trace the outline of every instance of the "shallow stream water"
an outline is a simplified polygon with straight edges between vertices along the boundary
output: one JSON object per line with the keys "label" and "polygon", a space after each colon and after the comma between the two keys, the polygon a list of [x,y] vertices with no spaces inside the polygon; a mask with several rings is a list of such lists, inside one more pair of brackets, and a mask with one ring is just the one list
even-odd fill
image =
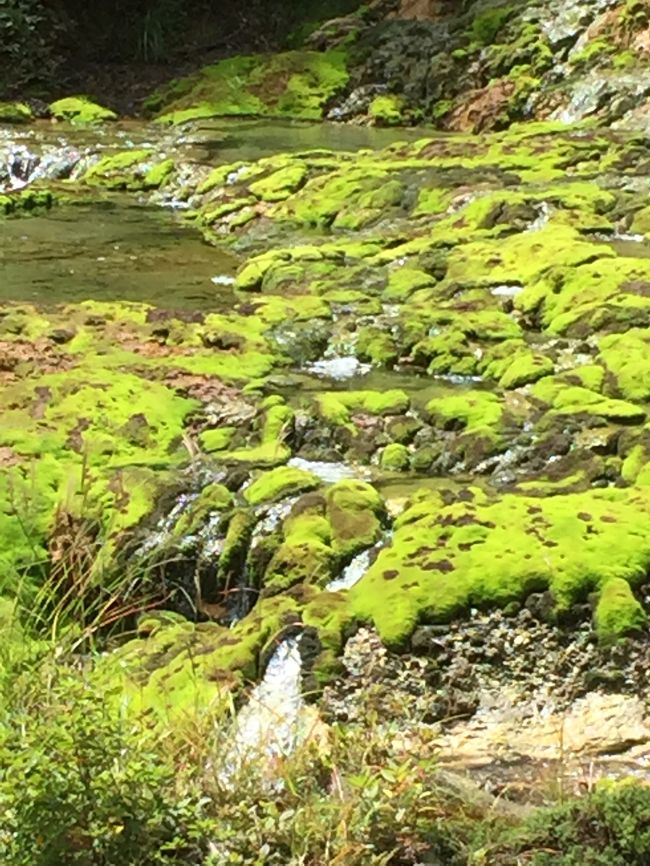
{"label": "shallow stream water", "polygon": [[177,214],[158,208],[135,204],[125,197],[115,197],[106,202],[55,208],[51,212],[0,221],[0,300],[24,302],[47,305],[87,300],[140,302],[177,309],[223,309],[233,302],[227,285],[211,282],[217,276],[233,277],[239,260],[229,252],[211,247],[204,243],[193,229],[183,224]]}
{"label": "shallow stream water", "polygon": [[[240,261],[229,249],[211,246],[172,209],[146,206],[133,195],[102,195],[98,201],[0,220],[0,300],[50,305],[90,299],[106,301],[136,301],[174,309],[225,310],[234,300],[227,286]],[[215,120],[202,123],[179,135],[159,127],[131,122],[89,130],[41,122],[29,128],[0,127],[0,162],[9,168],[6,186],[29,184],[29,175],[40,158],[62,155],[65,175],[92,157],[130,149],[155,148],[158,154],[178,154],[187,165],[214,166],[240,160],[250,161],[279,152],[320,149],[337,150],[377,149],[398,141],[423,137],[423,130],[386,130],[329,123],[317,124],[246,120]],[[21,175],[11,179],[12,169]]]}

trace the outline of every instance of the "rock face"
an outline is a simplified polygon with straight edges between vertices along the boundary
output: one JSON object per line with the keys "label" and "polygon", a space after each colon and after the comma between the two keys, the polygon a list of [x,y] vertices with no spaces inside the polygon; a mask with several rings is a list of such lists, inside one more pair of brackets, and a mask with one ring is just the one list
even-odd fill
{"label": "rock face", "polygon": [[[511,4],[496,2],[446,2],[442,0],[407,0],[392,4],[376,4],[358,21],[358,40],[350,47],[351,94],[378,88],[393,99],[403,122],[427,121],[448,130],[501,129],[518,120],[556,118],[568,123],[590,118],[631,128],[644,128],[646,111],[639,107],[648,96],[648,10],[645,3],[614,0],[557,0]],[[369,110],[369,104],[357,101],[355,111],[380,123],[386,121]],[[349,116],[353,103],[347,100],[342,116]]]}

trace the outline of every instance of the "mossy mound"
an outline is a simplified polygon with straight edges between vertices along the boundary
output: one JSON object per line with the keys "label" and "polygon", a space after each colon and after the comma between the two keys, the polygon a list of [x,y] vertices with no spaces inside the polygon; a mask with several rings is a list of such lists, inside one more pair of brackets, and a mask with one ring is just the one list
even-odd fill
{"label": "mossy mound", "polygon": [[522,601],[529,593],[551,590],[559,616],[568,611],[574,603],[584,601],[590,592],[604,590],[597,622],[602,638],[614,638],[643,623],[636,603],[615,579],[633,587],[644,581],[650,561],[650,500],[644,488],[628,491],[615,490],[539,498],[509,495],[490,502],[477,491],[469,491],[455,504],[445,505],[438,496],[425,497],[406,510],[397,521],[393,541],[350,594],[354,613],[375,623],[386,643],[402,647],[418,622],[445,622],[471,607],[504,606],[513,601]]}
{"label": "mossy mound", "polygon": [[356,430],[351,417],[356,413],[364,413],[377,416],[384,416],[401,415],[409,408],[410,402],[408,395],[400,389],[394,389],[384,392],[366,391],[332,392],[319,394],[316,399],[318,410],[325,421],[335,426],[345,427],[355,434]]}
{"label": "mossy mound", "polygon": [[285,117],[313,120],[320,119],[327,104],[345,85],[348,79],[346,53],[333,50],[325,52],[297,51],[274,55],[237,56],[204,68],[196,75],[176,81],[147,99],[144,106],[158,114],[157,119],[163,123],[179,124],[197,118],[240,115],[248,116]]}
{"label": "mossy mound", "polygon": [[377,542],[381,536],[382,526],[386,518],[385,506],[379,493],[369,484],[359,481],[341,481],[331,486],[326,492],[327,514],[332,530],[332,543],[334,548],[345,561],[357,553]]}
{"label": "mossy mound", "polygon": [[49,190],[37,189],[26,189],[24,190],[12,191],[8,193],[0,193],[0,216],[5,216],[38,210],[51,208],[57,202],[57,196]]}
{"label": "mossy mound", "polygon": [[53,117],[59,120],[65,120],[80,125],[92,125],[117,119],[116,113],[82,96],[71,96],[55,101],[48,106]]}
{"label": "mossy mound", "polygon": [[30,122],[33,118],[33,114],[31,108],[27,104],[20,102],[0,102],[0,123],[13,124],[21,124]]}
{"label": "mossy mound", "polygon": [[95,187],[103,187],[110,190],[125,190],[136,191],[157,189],[165,183],[173,172],[175,167],[174,161],[170,159],[161,160],[155,157],[153,151],[142,149],[136,149],[122,152],[102,158],[87,169],[81,179],[85,184]]}
{"label": "mossy mound", "polygon": [[256,505],[266,502],[273,502],[288,496],[315,489],[321,484],[318,477],[312,473],[295,467],[279,467],[262,474],[245,490],[244,497],[249,504]]}

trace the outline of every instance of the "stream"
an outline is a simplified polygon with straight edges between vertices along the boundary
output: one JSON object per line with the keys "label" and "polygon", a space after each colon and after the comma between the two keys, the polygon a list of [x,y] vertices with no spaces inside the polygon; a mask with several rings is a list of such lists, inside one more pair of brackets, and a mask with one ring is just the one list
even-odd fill
{"label": "stream", "polygon": [[[111,357],[96,382],[99,395],[108,395],[108,410],[95,393],[87,419],[76,404],[76,381],[69,396],[74,424],[55,444],[61,450],[74,450],[93,420],[113,434],[111,378],[121,364],[146,379],[146,389],[163,388],[188,401],[178,410],[183,436],[168,431],[170,410],[155,397],[115,423],[119,434],[100,442],[101,456],[128,479],[107,489],[118,500],[151,469],[175,476],[167,498],[157,503],[134,559],[159,566],[166,601],[194,623],[215,625],[220,636],[231,637],[259,602],[296,588],[261,581],[279,548],[291,545],[316,558],[332,542],[324,576],[300,575],[326,612],[331,601],[350,600],[379,555],[394,553],[397,518],[414,492],[458,511],[446,516],[451,532],[467,528],[467,539],[450,556],[424,544],[408,556],[433,556],[422,571],[453,584],[454,559],[481,542],[496,523],[475,519],[467,503],[502,490],[533,495],[621,487],[618,442],[626,442],[621,428],[643,422],[645,410],[602,399],[605,420],[571,424],[553,392],[532,395],[536,381],[573,372],[571,396],[592,401],[573,414],[588,414],[596,396],[597,348],[587,326],[564,338],[542,328],[536,310],[515,309],[525,281],[517,279],[516,264],[501,261],[491,248],[496,276],[479,268],[465,285],[463,274],[485,254],[478,241],[468,265],[452,253],[462,219],[456,212],[497,196],[496,219],[512,219],[500,236],[504,249],[514,236],[536,243],[554,228],[555,209],[536,192],[531,207],[499,201],[503,175],[492,168],[402,166],[405,178],[400,205],[385,220],[380,206],[365,209],[379,223],[337,229],[267,217],[275,202],[253,197],[257,224],[243,240],[228,226],[205,236],[188,220],[189,198],[216,165],[245,164],[277,154],[307,154],[325,160],[421,139],[427,131],[265,121],[209,121],[176,132],[132,122],[90,131],[37,122],[32,128],[0,128],[0,202],[2,192],[23,194],[47,181],[57,193],[74,191],[76,182],[99,158],[126,150],[155,150],[156,157],[174,159],[187,189],[179,182],[172,193],[86,189],[53,207],[0,218],[0,303],[17,312],[0,373],[13,386],[23,370],[35,368],[51,378],[29,398],[46,441],[54,428],[46,400],[62,386],[57,377],[79,362],[57,346],[75,338],[73,354],[94,344],[99,359],[110,355],[88,330],[111,322],[110,304],[149,305],[153,310],[128,307],[127,325],[109,332],[125,355],[137,346],[127,363]],[[271,764],[292,753],[308,737],[314,714],[302,691],[310,672],[302,629],[281,627],[256,648],[221,762],[221,781],[228,784],[248,762]],[[510,700],[501,684],[487,677],[467,718],[467,702],[447,713],[456,726],[443,732],[441,742],[462,768],[489,766],[493,753],[490,736],[501,732],[505,742],[513,738],[539,762],[558,760],[555,738],[563,736],[565,707],[556,707],[541,687],[540,698]],[[381,515],[368,539],[341,554],[332,541],[328,495],[333,485],[358,482],[380,494]],[[585,238],[622,261],[648,259],[649,240],[619,224],[565,243],[578,246]],[[55,346],[32,343],[24,321],[33,309],[73,318],[77,304],[101,304],[102,317],[81,312],[70,333],[58,329]],[[472,606],[471,615],[482,626],[476,633],[419,635],[436,653],[449,636],[449,668],[489,642],[493,623]],[[283,246],[276,284],[260,282],[246,291],[234,291],[246,259]],[[432,220],[450,218],[442,243],[421,253],[423,214],[413,217],[419,186],[433,186]],[[302,486],[248,499],[252,485],[279,466],[298,474]],[[578,705],[572,722],[575,732],[591,723],[592,715],[619,721],[615,700]],[[21,415],[0,458],[13,468],[15,443],[37,453],[41,441],[21,443]],[[321,535],[289,539],[291,524],[313,508],[313,524]],[[357,650],[373,672],[377,635],[361,634]],[[650,725],[637,705],[632,741],[650,742]],[[526,367],[521,379],[504,380],[509,365],[518,352]],[[243,550],[228,536],[236,515],[242,517]],[[372,248],[360,255],[336,248],[351,239]],[[390,259],[392,247],[414,242],[415,254]],[[182,438],[186,470],[168,459]],[[445,284],[449,259],[462,276]],[[388,180],[367,200],[384,202]],[[535,596],[545,580],[525,574]],[[227,207],[239,178],[224,183]],[[635,766],[641,773],[649,760],[645,746]],[[480,243],[499,223],[477,229]],[[448,718],[426,707],[418,717]],[[156,436],[166,437],[163,453],[155,453]],[[128,442],[124,453],[114,449],[120,435]],[[217,488],[214,507],[201,497]],[[348,659],[350,672],[360,669],[359,657]],[[414,287],[403,286],[399,278],[411,273]],[[220,570],[225,549],[230,557],[225,573]],[[401,315],[415,297],[414,315]],[[559,542],[539,537],[549,551]],[[484,357],[495,350],[489,374]],[[396,568],[384,573],[387,581],[399,576]]]}

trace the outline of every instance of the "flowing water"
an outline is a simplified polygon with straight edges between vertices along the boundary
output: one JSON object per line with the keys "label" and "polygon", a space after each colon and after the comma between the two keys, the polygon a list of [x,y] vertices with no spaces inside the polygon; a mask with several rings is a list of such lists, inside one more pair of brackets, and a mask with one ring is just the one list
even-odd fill
{"label": "flowing water", "polygon": [[236,717],[231,743],[222,760],[220,773],[221,781],[227,785],[248,764],[254,765],[290,754],[300,741],[301,733],[299,721],[304,702],[301,689],[302,661],[300,651],[300,637],[291,637],[282,641],[269,660],[262,680],[253,690],[247,702]]}

